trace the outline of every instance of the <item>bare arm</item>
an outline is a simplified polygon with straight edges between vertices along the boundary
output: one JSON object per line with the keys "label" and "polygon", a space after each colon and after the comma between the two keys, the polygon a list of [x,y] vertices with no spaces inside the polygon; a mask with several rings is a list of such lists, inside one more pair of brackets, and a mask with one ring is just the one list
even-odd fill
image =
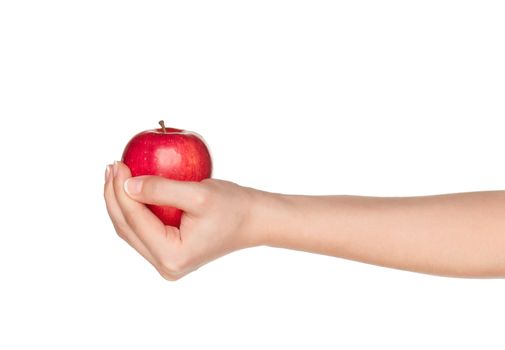
{"label": "bare arm", "polygon": [[385,266],[431,274],[466,277],[505,277],[505,191],[490,191],[429,196],[390,198],[351,196],[293,196],[264,194],[262,200],[269,204],[261,208],[278,208],[274,210],[262,211],[261,215],[269,217],[261,221],[276,223],[268,226],[265,238],[266,245],[308,251]]}
{"label": "bare arm", "polygon": [[[388,198],[353,196],[295,196],[270,193],[240,186],[231,182],[209,179],[199,183],[175,181],[155,176],[132,177],[129,168],[119,162],[108,168],[104,190],[107,209],[117,233],[151,263],[167,279],[176,280],[210,261],[235,250],[260,245],[266,245],[330,255],[390,267],[432,274],[465,277],[505,277],[505,191],[479,192],[417,197]],[[166,226],[146,207],[145,203],[177,207],[184,210],[180,228]]]}

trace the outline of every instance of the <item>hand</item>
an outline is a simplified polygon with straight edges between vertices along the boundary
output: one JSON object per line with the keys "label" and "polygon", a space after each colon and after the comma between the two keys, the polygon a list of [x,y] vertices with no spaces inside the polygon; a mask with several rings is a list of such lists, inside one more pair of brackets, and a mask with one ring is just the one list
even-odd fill
{"label": "hand", "polygon": [[[254,200],[260,192],[230,182],[212,179],[207,179],[200,182],[191,182],[177,181],[155,176],[146,176],[132,177],[129,169],[123,162],[117,162],[113,165],[108,166],[104,191],[107,210],[117,233],[155,267],[162,276],[168,280],[176,280],[214,259],[236,250],[262,244],[255,229],[254,216]],[[172,206],[183,210],[180,229],[165,225],[142,203]]]}

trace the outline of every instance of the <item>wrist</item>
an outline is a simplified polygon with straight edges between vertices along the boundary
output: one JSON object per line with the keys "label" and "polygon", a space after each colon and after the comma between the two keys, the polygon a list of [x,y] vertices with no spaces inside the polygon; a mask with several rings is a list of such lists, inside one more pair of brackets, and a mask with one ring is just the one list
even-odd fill
{"label": "wrist", "polygon": [[251,189],[250,225],[248,231],[254,246],[271,246],[282,247],[282,240],[283,232],[288,232],[291,230],[289,227],[295,219],[292,210],[292,204],[290,200],[290,196],[276,193],[272,193],[253,189]]}

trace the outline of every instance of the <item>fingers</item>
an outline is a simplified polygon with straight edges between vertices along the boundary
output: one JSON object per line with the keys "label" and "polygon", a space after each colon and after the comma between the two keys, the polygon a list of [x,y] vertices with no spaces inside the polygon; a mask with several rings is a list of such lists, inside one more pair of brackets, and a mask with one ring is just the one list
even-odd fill
{"label": "fingers", "polygon": [[129,226],[124,217],[115,196],[113,185],[112,166],[109,165],[108,167],[104,189],[104,196],[108,213],[116,231],[120,237],[124,239],[127,243],[140,253],[143,257],[156,267],[156,263],[154,257],[144,244],[135,234]]}
{"label": "fingers", "polygon": [[124,188],[128,195],[136,201],[149,204],[171,206],[182,210],[189,213],[197,214],[202,207],[205,201],[205,191],[199,183],[193,182],[171,180],[163,177],[155,176],[140,176],[128,179],[125,183]]}
{"label": "fingers", "polygon": [[169,227],[165,227],[161,221],[143,204],[131,199],[124,190],[124,181],[132,176],[128,167],[121,162],[116,162],[113,171],[113,186],[118,205],[126,221],[132,230],[152,254],[159,264],[164,265],[163,258],[172,251],[174,251],[174,245],[180,244],[179,233],[177,229]]}

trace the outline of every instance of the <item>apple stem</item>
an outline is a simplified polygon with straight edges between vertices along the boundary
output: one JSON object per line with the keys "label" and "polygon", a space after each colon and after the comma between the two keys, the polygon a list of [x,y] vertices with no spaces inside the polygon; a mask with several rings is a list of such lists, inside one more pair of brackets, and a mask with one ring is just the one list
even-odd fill
{"label": "apple stem", "polygon": [[165,127],[164,120],[160,120],[159,123],[159,124],[162,128],[162,132],[165,133],[166,133],[166,129]]}

